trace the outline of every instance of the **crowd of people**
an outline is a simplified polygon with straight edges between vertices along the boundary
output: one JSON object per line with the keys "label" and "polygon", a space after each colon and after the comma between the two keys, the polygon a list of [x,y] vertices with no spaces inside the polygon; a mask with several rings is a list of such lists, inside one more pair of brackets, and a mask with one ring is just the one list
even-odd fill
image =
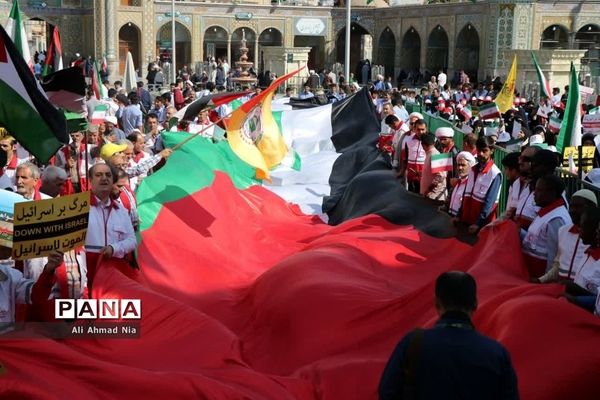
{"label": "crowd of people", "polygon": [[[593,310],[600,283],[600,214],[595,193],[581,189],[567,201],[562,181],[554,173],[560,162],[555,146],[557,134],[549,129],[548,120],[551,113],[563,116],[566,92],[534,104],[518,95],[512,109],[500,117],[490,121],[477,118],[476,108],[492,102],[499,91],[498,82],[474,85],[464,83],[450,89],[443,72],[418,91],[403,86],[391,87],[391,81],[379,76],[361,89],[371,91],[374,106],[381,119],[381,133],[377,148],[388,157],[397,177],[408,190],[426,197],[449,213],[455,222],[473,235],[502,220],[513,220],[520,226],[523,252],[533,282],[568,281],[566,295],[571,301]],[[26,285],[42,282],[35,292],[43,294],[20,300],[29,301],[65,296],[76,298],[90,296],[98,257],[117,257],[134,266],[135,232],[139,225],[135,193],[139,182],[166,163],[173,151],[162,144],[161,132],[183,128],[173,124],[173,118],[179,110],[199,97],[227,89],[218,79],[219,71],[231,73],[225,59],[215,62],[215,74],[200,78],[200,87],[190,72],[183,69],[167,91],[155,93],[141,82],[128,94],[118,80],[107,86],[109,97],[97,100],[90,88],[86,97],[87,129],[71,132],[71,142],[60,149],[47,164],[41,165],[4,130],[0,135],[0,146],[8,159],[0,171],[0,189],[11,190],[32,201],[90,190],[92,197],[87,239],[83,249],[20,262],[4,260],[0,272],[0,284],[8,286],[14,295]],[[288,87],[285,97],[304,99],[324,95],[325,102],[336,102],[362,88],[357,83],[329,70],[323,70],[318,74],[312,70],[300,94]],[[215,111],[205,107],[184,128],[219,141],[212,130]],[[453,123],[463,137],[461,149],[455,143],[456,129],[445,126],[430,132],[424,114],[434,115]],[[14,322],[14,301],[2,300],[0,322],[5,326]],[[509,141],[519,149],[506,155],[501,170],[494,162],[493,153]],[[502,215],[496,215],[504,175],[510,184],[507,209]],[[155,84],[161,70],[151,65],[148,72]],[[263,84],[269,84],[274,76],[267,72],[262,74]],[[100,105],[107,109],[99,121],[96,113]],[[421,112],[408,112],[408,105],[421,108]],[[50,274],[56,268],[62,273]]]}
{"label": "crowd of people", "polygon": [[[565,296],[574,303],[593,311],[600,285],[600,273],[594,248],[600,241],[600,230],[594,216],[598,212],[597,195],[590,189],[581,189],[567,198],[564,181],[556,173],[562,163],[562,156],[556,147],[558,130],[550,128],[549,120],[553,117],[563,119],[568,93],[568,86],[562,95],[557,87],[552,98],[542,98],[536,104],[516,94],[512,109],[488,119],[477,115],[477,109],[493,102],[501,87],[501,82],[479,83],[474,87],[469,83],[460,83],[453,89],[449,89],[444,72],[437,77],[433,76],[428,84],[418,91],[400,86],[391,90],[379,90],[371,86],[372,99],[381,119],[381,130],[377,148],[389,158],[396,176],[408,190],[428,198],[449,214],[459,228],[473,235],[505,220],[512,220],[519,226],[523,253],[532,282],[567,282]],[[501,215],[497,209],[503,185],[509,185],[506,209]],[[425,116],[449,122],[430,132]],[[582,138],[583,145],[596,147],[593,134],[584,134]],[[494,164],[495,151],[505,152],[501,165]],[[587,112],[596,112],[596,104],[585,107]],[[462,148],[457,148],[456,135],[461,135]],[[422,111],[408,113],[407,107]],[[460,112],[468,107],[468,112]]]}

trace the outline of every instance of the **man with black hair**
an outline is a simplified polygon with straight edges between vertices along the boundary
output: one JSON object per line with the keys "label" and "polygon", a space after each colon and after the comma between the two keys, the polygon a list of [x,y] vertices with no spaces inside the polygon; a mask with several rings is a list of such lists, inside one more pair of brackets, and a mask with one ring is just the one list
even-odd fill
{"label": "man with black hair", "polygon": [[477,158],[478,164],[471,168],[467,181],[462,207],[459,213],[460,221],[468,226],[469,233],[474,234],[478,232],[483,226],[495,220],[496,216],[497,205],[499,200],[502,177],[501,171],[495,165],[493,159],[493,140],[489,137],[481,137],[476,141]]}
{"label": "man with black hair", "polygon": [[130,92],[127,98],[129,102],[124,108],[121,115],[121,123],[125,136],[127,136],[132,133],[136,129],[142,132],[143,128],[143,114],[140,108],[138,95],[134,92]]}
{"label": "man with black hair", "polygon": [[398,169],[397,177],[406,180],[409,192],[420,193],[420,180],[426,155],[420,140],[421,136],[427,132],[427,124],[419,113],[413,113],[409,116],[410,126],[410,131],[405,134],[399,142],[399,152],[398,157],[400,161]]}
{"label": "man with black hair", "polygon": [[517,381],[508,351],[499,343],[476,332],[470,318],[477,307],[476,283],[473,277],[467,273],[459,271],[443,272],[436,280],[435,289],[435,307],[440,318],[432,329],[418,329],[406,335],[395,348],[384,370],[379,386],[379,399],[427,399],[464,400],[473,399],[500,400],[519,399]]}
{"label": "man with black hair", "polygon": [[436,136],[428,131],[425,135],[421,136],[421,142],[426,154],[424,165],[420,180],[420,194],[428,198],[438,202],[445,202],[447,194],[447,181],[446,183],[447,172],[436,170],[432,167],[432,156],[441,154],[435,147]]}
{"label": "man with black hair", "polygon": [[181,78],[177,78],[175,86],[172,90],[172,94],[173,102],[174,105],[177,110],[181,109],[184,105],[185,101],[183,94],[183,81]]}
{"label": "man with black hair", "polygon": [[525,232],[533,220],[537,215],[538,208],[533,201],[533,190],[536,185],[531,185],[532,176],[531,169],[533,157],[541,148],[537,146],[528,146],[522,150],[518,158],[518,162],[519,178],[512,183],[509,189],[507,205],[504,217],[510,219],[514,219]]}
{"label": "man with black hair", "polygon": [[519,152],[513,152],[507,154],[502,160],[502,165],[504,169],[504,173],[506,176],[509,185],[511,185],[519,178],[520,174],[519,162],[520,154]]}
{"label": "man with black hair", "polygon": [[551,269],[558,250],[558,232],[561,227],[572,222],[565,202],[562,196],[564,189],[564,182],[557,175],[552,174],[541,177],[537,180],[534,195],[535,202],[540,208],[538,214],[529,227],[522,243],[522,249],[531,278],[539,278]]}
{"label": "man with black hair", "polygon": [[138,97],[140,105],[141,105],[143,109],[142,111],[147,114],[150,110],[152,106],[152,98],[150,92],[144,88],[144,85],[142,81],[138,81],[136,85],[137,86],[136,93]]}

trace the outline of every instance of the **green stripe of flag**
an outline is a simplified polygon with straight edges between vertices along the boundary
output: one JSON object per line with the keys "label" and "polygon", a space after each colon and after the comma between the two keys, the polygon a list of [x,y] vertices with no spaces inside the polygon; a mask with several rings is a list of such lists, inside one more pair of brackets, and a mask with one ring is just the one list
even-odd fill
{"label": "green stripe of flag", "polygon": [[[139,200],[138,208],[141,222],[141,231],[151,227],[163,206],[168,203],[179,200],[209,186],[213,183],[216,171],[220,171],[228,175],[238,189],[244,189],[259,182],[254,179],[255,169],[240,159],[231,149],[227,141],[213,143],[210,139],[199,136],[187,143],[171,155],[168,162],[148,179],[144,179],[137,190],[136,195]],[[169,148],[188,138],[190,134],[178,132],[167,132],[162,134],[164,146]]]}
{"label": "green stripe of flag", "polygon": [[562,153],[565,147],[573,146],[577,146],[581,144],[581,104],[579,83],[577,78],[577,74],[573,62],[571,62],[570,82],[567,103],[559,135],[557,139],[556,147],[558,151]]}
{"label": "green stripe of flag", "polygon": [[[295,170],[299,171],[301,168],[301,158],[299,154],[294,150],[288,146],[288,153],[282,161],[281,164],[289,167]],[[280,134],[283,134],[284,130],[282,122],[282,116],[284,111],[276,111],[272,113],[275,121],[279,129]]]}

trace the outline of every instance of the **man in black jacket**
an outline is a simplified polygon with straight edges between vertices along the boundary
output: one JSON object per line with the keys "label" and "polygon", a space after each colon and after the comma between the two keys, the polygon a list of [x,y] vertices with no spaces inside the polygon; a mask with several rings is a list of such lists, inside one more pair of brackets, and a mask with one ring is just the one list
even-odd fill
{"label": "man in black jacket", "polygon": [[449,400],[458,399],[469,400],[518,399],[517,379],[507,350],[499,343],[476,332],[470,318],[477,307],[476,284],[472,276],[463,272],[453,271],[441,274],[437,279],[435,289],[435,305],[440,318],[433,328],[425,330],[415,330],[404,337],[393,352],[384,370],[379,387],[379,396],[380,400],[393,399],[442,399]]}

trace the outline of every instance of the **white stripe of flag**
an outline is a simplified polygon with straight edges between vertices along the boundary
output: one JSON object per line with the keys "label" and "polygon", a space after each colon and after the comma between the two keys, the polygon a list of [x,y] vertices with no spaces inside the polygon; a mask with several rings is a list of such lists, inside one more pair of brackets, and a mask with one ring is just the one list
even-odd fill
{"label": "white stripe of flag", "polygon": [[440,153],[442,154],[432,155],[431,158],[431,172],[436,173],[446,171],[453,171],[453,158],[451,153]]}

